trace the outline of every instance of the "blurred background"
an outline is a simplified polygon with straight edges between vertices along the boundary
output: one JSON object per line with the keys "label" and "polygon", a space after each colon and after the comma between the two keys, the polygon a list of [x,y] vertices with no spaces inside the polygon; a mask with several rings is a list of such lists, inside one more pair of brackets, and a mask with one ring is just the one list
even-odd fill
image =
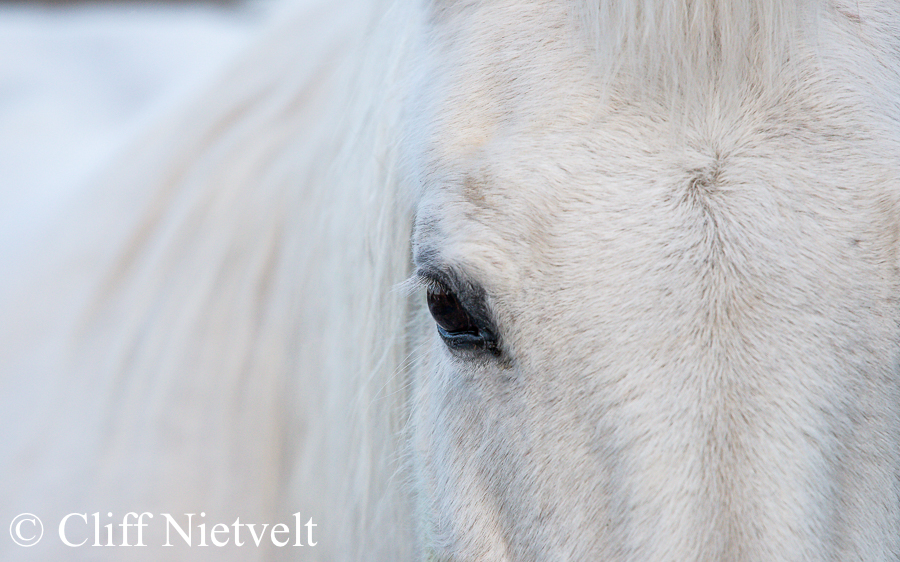
{"label": "blurred background", "polygon": [[0,237],[11,229],[20,233],[25,225],[34,223],[70,192],[89,181],[150,122],[176,104],[182,104],[223,71],[225,65],[289,4],[292,0],[34,0],[0,1]]}

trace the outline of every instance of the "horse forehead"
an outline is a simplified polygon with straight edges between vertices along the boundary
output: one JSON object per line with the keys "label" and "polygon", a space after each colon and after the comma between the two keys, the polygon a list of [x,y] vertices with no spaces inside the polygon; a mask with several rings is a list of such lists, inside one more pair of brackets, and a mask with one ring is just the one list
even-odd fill
{"label": "horse forehead", "polygon": [[[440,251],[446,261],[467,265],[498,289],[543,284],[561,275],[584,284],[669,283],[653,272],[665,266],[681,272],[681,280],[697,277],[700,284],[716,277],[702,274],[705,262],[725,268],[730,282],[710,285],[710,289],[727,295],[741,284],[745,296],[764,288],[763,278],[778,278],[795,268],[854,280],[865,267],[853,250],[852,239],[868,241],[866,247],[887,262],[892,204],[879,204],[879,182],[866,175],[878,166],[857,167],[852,163],[866,161],[867,141],[847,142],[833,120],[811,113],[808,121],[821,121],[818,131],[804,120],[808,136],[790,136],[800,125],[763,111],[738,112],[718,126],[684,128],[675,138],[659,115],[635,108],[609,120],[544,130],[532,128],[496,135],[459,157],[434,162],[436,173],[419,209],[418,241]],[[807,291],[806,280],[793,279],[798,290]],[[836,277],[831,284],[842,287],[846,284]]]}
{"label": "horse forehead", "polygon": [[[464,6],[489,12],[482,18],[450,13],[440,28],[439,52],[434,57],[434,81],[423,89],[427,136],[423,147],[425,174],[418,213],[421,235],[441,236],[445,245],[462,238],[487,240],[526,239],[531,251],[547,247],[555,229],[547,227],[577,220],[591,222],[590,205],[626,194],[625,184],[654,183],[661,176],[689,170],[710,179],[721,145],[737,142],[732,137],[686,127],[673,137],[667,109],[607,99],[602,80],[591,71],[592,59],[563,3],[524,3],[512,17],[503,17],[503,2]],[[749,130],[753,125],[729,123],[720,129]]]}
{"label": "horse forehead", "polygon": [[[718,234],[763,237],[755,226],[767,223],[766,213],[803,213],[810,217],[837,216],[845,230],[867,232],[874,228],[864,201],[877,199],[877,174],[894,177],[893,164],[879,171],[871,155],[884,152],[855,111],[814,83],[797,87],[774,83],[759,91],[737,84],[687,108],[692,112],[679,116],[650,99],[632,100],[606,96],[601,79],[591,73],[589,58],[565,9],[552,3],[526,3],[514,17],[446,16],[451,22],[438,25],[439,47],[433,59],[433,81],[423,89],[422,129],[427,131],[421,150],[425,172],[419,198],[417,240],[469,262],[481,261],[513,272],[596,252],[598,245],[626,230],[660,238],[673,233],[687,245],[703,237],[728,242]],[[501,15],[504,2],[477,4]],[[802,242],[819,244],[840,243],[839,227],[831,240]]]}
{"label": "horse forehead", "polygon": [[544,254],[572,246],[568,238],[590,232],[601,238],[619,224],[629,223],[640,217],[626,216],[629,208],[658,205],[660,197],[677,196],[697,189],[708,192],[727,188],[731,180],[728,172],[742,157],[734,157],[736,139],[704,136],[687,129],[677,138],[652,115],[638,109],[602,122],[579,122],[562,120],[551,127],[525,127],[520,130],[488,133],[488,142],[473,142],[463,153],[431,161],[432,172],[418,210],[419,238],[431,238],[435,245],[457,246],[461,253],[504,252],[521,259],[523,252],[541,260],[549,257]]}

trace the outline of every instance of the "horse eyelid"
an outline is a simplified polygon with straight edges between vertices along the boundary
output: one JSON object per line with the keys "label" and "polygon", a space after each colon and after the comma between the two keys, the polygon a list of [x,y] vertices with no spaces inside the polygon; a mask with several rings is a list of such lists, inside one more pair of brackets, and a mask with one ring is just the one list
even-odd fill
{"label": "horse eyelid", "polygon": [[428,290],[439,290],[451,292],[474,318],[484,321],[488,321],[492,318],[488,313],[485,301],[485,291],[481,286],[452,271],[429,268],[419,268],[416,272],[417,281]]}
{"label": "horse eyelid", "polygon": [[469,283],[461,282],[457,275],[452,274],[439,269],[428,268],[428,269],[421,268],[416,271],[416,276],[420,284],[427,289],[434,290],[445,290],[454,293],[461,302],[466,302],[471,300],[471,291],[466,290],[466,286],[473,286]]}

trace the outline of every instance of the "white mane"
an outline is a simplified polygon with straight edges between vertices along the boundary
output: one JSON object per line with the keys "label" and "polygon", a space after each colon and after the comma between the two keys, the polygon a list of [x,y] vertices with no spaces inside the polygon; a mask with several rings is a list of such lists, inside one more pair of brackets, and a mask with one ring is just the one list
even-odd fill
{"label": "white mane", "polygon": [[[316,521],[319,546],[312,554],[330,559],[409,559],[413,550],[413,526],[404,519],[401,468],[406,349],[407,298],[394,287],[409,276],[410,205],[397,180],[396,138],[402,101],[397,72],[410,47],[396,29],[413,34],[416,12],[377,2],[307,2],[292,18],[271,31],[201,98],[157,127],[68,212],[47,243],[33,247],[32,276],[55,270],[20,300],[57,303],[45,322],[58,337],[24,340],[15,326],[33,322],[34,308],[13,308],[3,352],[8,376],[27,377],[49,392],[32,400],[32,413],[8,408],[8,415],[30,430],[5,444],[10,468],[1,494],[9,513],[37,512],[48,522],[70,512],[210,513],[222,521],[289,521],[296,510]],[[264,560],[289,554],[264,547],[224,549],[217,559]],[[72,549],[45,540],[39,558],[58,548],[65,559],[98,557],[97,549]],[[99,553],[114,559],[159,559],[159,550]],[[2,543],[3,559],[33,555],[33,551]],[[194,546],[171,556],[204,557]]]}
{"label": "white mane", "polygon": [[629,82],[630,93],[651,92],[654,85],[665,95],[679,94],[684,97],[710,95],[708,88],[745,79],[770,80],[785,69],[785,64],[794,51],[798,37],[813,25],[822,7],[811,1],[741,0],[723,2],[716,0],[676,1],[639,0],[632,2],[599,1],[582,3],[577,9],[589,42],[595,50],[601,71],[607,74],[623,74]]}

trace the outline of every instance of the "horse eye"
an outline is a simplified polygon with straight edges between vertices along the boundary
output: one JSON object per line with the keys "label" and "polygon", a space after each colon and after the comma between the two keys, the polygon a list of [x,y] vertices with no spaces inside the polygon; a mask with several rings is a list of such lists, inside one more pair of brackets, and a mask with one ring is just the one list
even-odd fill
{"label": "horse eye", "polygon": [[472,318],[459,301],[455,294],[440,285],[428,290],[427,297],[428,308],[439,328],[448,335],[452,336],[465,334],[475,336],[479,335],[479,330]]}
{"label": "horse eye", "polygon": [[495,356],[501,356],[497,338],[492,330],[475,319],[466,309],[455,294],[443,285],[435,282],[428,290],[427,295],[428,308],[437,325],[438,332],[447,346],[454,349],[477,350],[488,351]]}

